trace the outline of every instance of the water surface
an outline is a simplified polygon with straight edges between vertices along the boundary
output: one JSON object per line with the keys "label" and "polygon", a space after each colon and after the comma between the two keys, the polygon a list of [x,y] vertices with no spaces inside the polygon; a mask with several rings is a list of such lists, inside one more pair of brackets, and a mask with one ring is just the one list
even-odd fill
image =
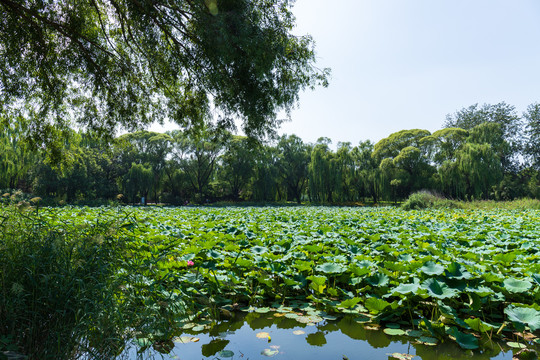
{"label": "water surface", "polygon": [[235,313],[233,318],[210,325],[206,325],[204,331],[193,331],[193,328],[184,330],[183,334],[175,339],[174,348],[167,354],[160,354],[153,350],[137,354],[137,350],[132,347],[127,355],[130,360],[147,359],[182,359],[186,360],[199,359],[265,359],[269,357],[281,360],[347,359],[351,360],[370,359],[394,359],[389,355],[394,353],[414,355],[413,359],[436,360],[459,360],[463,359],[482,360],[512,360],[512,350],[507,347],[491,342],[487,339],[481,340],[483,350],[464,350],[450,340],[435,346],[430,346],[419,343],[416,339],[405,336],[390,336],[379,330],[375,330],[358,323],[351,317],[346,317],[313,325],[302,324],[295,320],[269,313],[263,314],[253,312],[249,313]]}

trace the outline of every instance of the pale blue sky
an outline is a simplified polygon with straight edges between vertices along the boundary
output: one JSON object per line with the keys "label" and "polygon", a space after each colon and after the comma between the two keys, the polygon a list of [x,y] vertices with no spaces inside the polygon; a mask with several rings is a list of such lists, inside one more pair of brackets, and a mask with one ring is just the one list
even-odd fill
{"label": "pale blue sky", "polygon": [[296,34],[311,34],[315,41],[319,67],[331,67],[332,75],[329,87],[301,93],[299,107],[292,112],[292,121],[284,124],[279,133],[296,134],[307,142],[314,142],[323,135],[332,139],[334,148],[339,141],[348,141],[355,145],[360,141],[369,139],[375,142],[398,130],[420,128],[434,131],[441,128],[447,114],[476,103],[496,103],[504,101],[515,106],[520,114],[529,104],[540,101],[540,0],[297,0],[293,10],[297,19]]}
{"label": "pale blue sky", "polygon": [[401,129],[421,128],[433,131],[441,128],[447,114],[476,103],[496,103],[504,101],[515,106],[520,114],[529,104],[540,101],[540,0],[298,0],[293,10],[297,19],[297,34],[309,33],[315,38],[319,67],[332,67],[332,78],[327,89],[321,88],[303,93],[297,110],[292,111],[292,121],[283,125],[279,133],[296,134],[308,142],[315,142],[319,136],[331,137],[335,146],[338,141],[348,141],[355,145],[361,140],[377,141]]}

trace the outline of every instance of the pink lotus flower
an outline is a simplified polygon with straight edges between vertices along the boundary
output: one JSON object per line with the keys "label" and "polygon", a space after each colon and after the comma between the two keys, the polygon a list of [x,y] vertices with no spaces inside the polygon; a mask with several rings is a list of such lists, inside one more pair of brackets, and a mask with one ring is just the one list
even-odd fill
{"label": "pink lotus flower", "polygon": [[187,266],[194,266],[194,262],[190,260],[187,261]]}

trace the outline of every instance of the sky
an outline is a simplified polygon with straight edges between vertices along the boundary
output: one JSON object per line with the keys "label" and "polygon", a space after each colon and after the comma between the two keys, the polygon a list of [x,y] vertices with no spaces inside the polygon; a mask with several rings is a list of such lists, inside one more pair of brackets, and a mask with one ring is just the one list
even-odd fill
{"label": "sky", "polygon": [[514,106],[520,115],[528,105],[540,101],[540,0],[298,0],[293,7],[297,25],[294,33],[298,35],[310,34],[316,42],[317,68],[330,67],[332,72],[329,87],[301,92],[298,107],[291,112],[291,121],[282,124],[279,134],[296,134],[306,142],[314,142],[320,137],[330,137],[335,147],[338,142],[350,142],[355,145],[364,140],[378,141],[399,130],[419,128],[434,131],[441,129],[447,115],[474,104],[505,102]]}

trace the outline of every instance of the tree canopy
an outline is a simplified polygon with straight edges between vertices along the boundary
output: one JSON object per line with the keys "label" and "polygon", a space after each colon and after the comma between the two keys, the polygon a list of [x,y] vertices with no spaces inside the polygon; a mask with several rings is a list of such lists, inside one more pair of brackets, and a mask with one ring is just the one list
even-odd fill
{"label": "tree canopy", "polygon": [[29,132],[37,143],[46,143],[53,138],[50,134],[55,129],[65,129],[72,118],[81,126],[107,134],[119,126],[131,130],[157,120],[171,119],[185,127],[196,126],[209,121],[211,114],[218,110],[216,121],[224,128],[234,128],[233,118],[241,118],[246,135],[261,136],[272,131],[280,123],[275,114],[280,110],[288,110],[297,102],[299,90],[327,83],[329,70],[315,68],[314,42],[310,36],[296,36],[292,34],[295,19],[291,11],[294,0],[63,0],[0,0],[0,114],[9,114],[9,119],[27,120]]}

